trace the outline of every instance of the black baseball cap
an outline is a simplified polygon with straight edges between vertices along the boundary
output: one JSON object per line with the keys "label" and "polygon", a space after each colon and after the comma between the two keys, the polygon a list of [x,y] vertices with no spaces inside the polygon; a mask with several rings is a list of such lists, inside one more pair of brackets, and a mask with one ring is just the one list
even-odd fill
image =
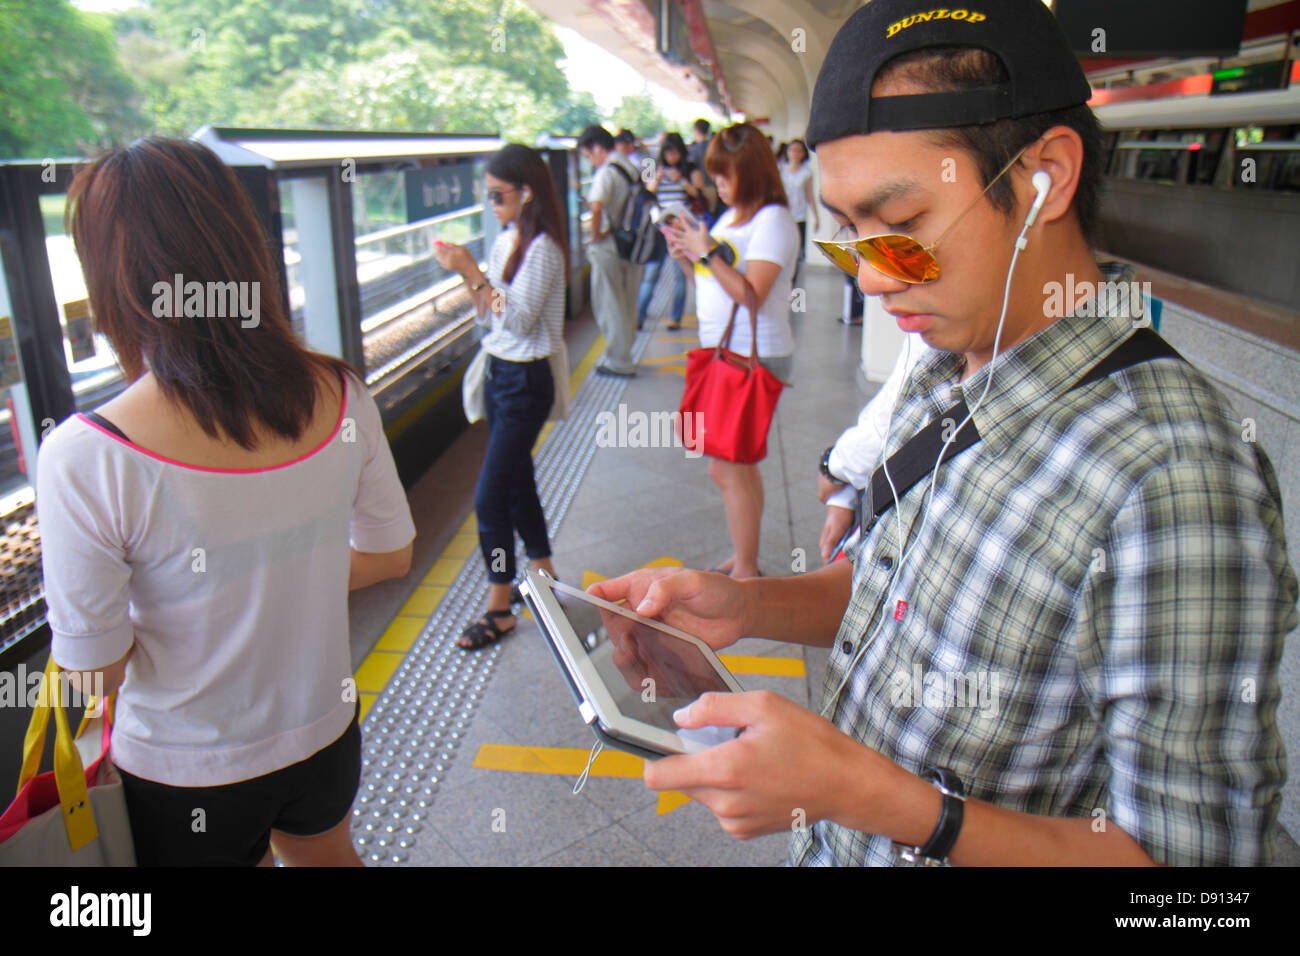
{"label": "black baseball cap", "polygon": [[[975,125],[1065,108],[1086,103],[1092,91],[1058,21],[1042,0],[973,0],[973,6],[940,6],[933,0],[871,0],[846,21],[834,37],[822,66],[813,93],[806,139],[810,148],[827,140],[885,130],[895,131]],[[933,47],[979,47],[1000,58],[1009,79],[1003,83],[966,90],[872,98],[871,87],[881,68],[898,55]]]}

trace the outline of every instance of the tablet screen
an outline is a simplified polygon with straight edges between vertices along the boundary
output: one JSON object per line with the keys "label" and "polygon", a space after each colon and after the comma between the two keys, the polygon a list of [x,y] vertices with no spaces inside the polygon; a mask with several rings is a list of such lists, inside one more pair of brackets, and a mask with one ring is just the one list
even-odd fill
{"label": "tablet screen", "polygon": [[[709,661],[695,645],[651,626],[582,600],[557,588],[551,590],[622,715],[681,735],[693,734],[679,729],[672,716],[673,712],[709,691],[730,692]],[[711,744],[735,735],[735,728],[727,728],[722,736],[711,728],[702,741]]]}

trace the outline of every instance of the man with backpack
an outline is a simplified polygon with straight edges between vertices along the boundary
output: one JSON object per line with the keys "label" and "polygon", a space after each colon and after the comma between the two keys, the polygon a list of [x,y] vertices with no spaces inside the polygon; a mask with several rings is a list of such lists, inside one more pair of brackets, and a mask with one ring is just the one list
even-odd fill
{"label": "man with backpack", "polygon": [[623,224],[628,202],[633,201],[640,187],[638,173],[616,149],[613,136],[600,125],[590,125],[578,138],[578,148],[596,171],[588,199],[592,215],[592,232],[588,253],[591,269],[592,309],[607,346],[596,371],[605,375],[633,376],[635,365],[631,355],[636,323],[636,298],[642,276],[642,265],[623,257],[615,236]]}

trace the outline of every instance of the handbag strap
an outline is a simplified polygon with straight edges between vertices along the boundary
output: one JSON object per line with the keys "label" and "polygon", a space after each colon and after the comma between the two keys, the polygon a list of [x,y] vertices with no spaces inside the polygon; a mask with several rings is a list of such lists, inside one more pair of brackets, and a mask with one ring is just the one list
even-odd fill
{"label": "handbag strap", "polygon": [[83,763],[76,747],[58,690],[60,669],[50,652],[42,682],[24,743],[24,756],[19,782],[19,792],[36,774],[43,751],[50,714],[55,715],[56,737],[54,752],[54,776],[71,849],[74,853],[98,837],[98,833],[91,807]]}
{"label": "handbag strap", "polygon": [[[742,273],[738,273],[744,285],[745,306],[750,315],[751,333],[751,347],[749,359],[749,366],[751,370],[755,369],[758,363],[757,324],[757,313],[758,309],[756,292]],[[736,315],[741,303],[733,302],[733,307],[723,335],[715,349],[715,358],[722,358],[724,350],[729,348]]]}

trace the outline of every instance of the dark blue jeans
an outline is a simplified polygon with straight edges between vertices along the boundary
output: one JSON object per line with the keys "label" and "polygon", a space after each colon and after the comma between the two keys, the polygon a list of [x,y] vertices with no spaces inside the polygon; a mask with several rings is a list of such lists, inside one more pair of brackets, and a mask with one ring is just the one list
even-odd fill
{"label": "dark blue jeans", "polygon": [[476,489],[475,502],[481,551],[487,566],[490,583],[505,584],[513,581],[516,573],[514,535],[516,530],[524,543],[526,553],[531,560],[551,556],[545,518],[537,492],[531,452],[553,404],[555,386],[547,358],[525,363],[511,362],[488,355],[484,389],[485,416],[489,426],[489,444]]}

